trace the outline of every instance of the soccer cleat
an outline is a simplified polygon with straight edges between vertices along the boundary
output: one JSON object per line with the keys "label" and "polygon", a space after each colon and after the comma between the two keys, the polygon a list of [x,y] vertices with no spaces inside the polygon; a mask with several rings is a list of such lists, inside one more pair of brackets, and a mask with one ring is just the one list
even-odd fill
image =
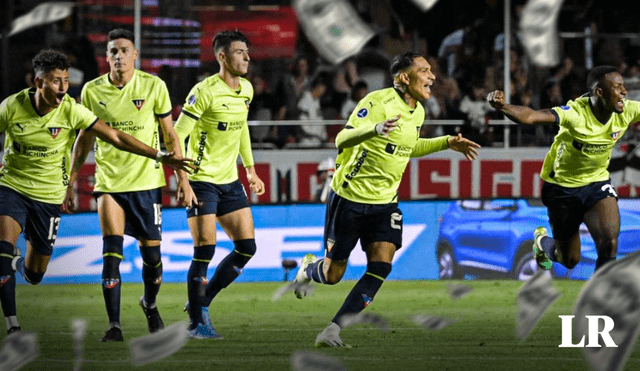
{"label": "soccer cleat", "polygon": [[301,299],[306,296],[307,292],[304,288],[305,285],[308,285],[311,280],[307,275],[306,271],[308,266],[318,260],[313,254],[306,254],[303,258],[299,269],[294,280],[295,285],[294,292],[297,298]]}
{"label": "soccer cleat", "polygon": [[341,328],[335,323],[331,323],[318,335],[315,341],[315,348],[326,347],[340,347],[351,348],[351,345],[343,343],[339,335]]}
{"label": "soccer cleat", "polygon": [[7,334],[10,335],[17,332],[22,332],[20,326],[13,326],[7,330]]}
{"label": "soccer cleat", "polygon": [[537,227],[534,232],[533,254],[538,266],[542,269],[547,270],[551,269],[553,264],[552,262],[542,248],[541,243],[540,245],[540,240],[543,236],[547,236],[547,232],[546,228],[542,227]]}
{"label": "soccer cleat", "polygon": [[189,338],[196,339],[223,339],[223,337],[217,333],[215,329],[211,326],[207,326],[203,323],[198,323],[196,327],[192,329],[188,330],[188,334]]}
{"label": "soccer cleat", "polygon": [[117,327],[111,327],[100,340],[101,342],[122,341],[123,341],[123,337],[121,329]]}
{"label": "soccer cleat", "polygon": [[139,304],[143,310],[145,315],[147,319],[148,327],[150,332],[153,333],[164,328],[165,327],[158,310],[157,307],[151,308],[146,308],[144,301],[144,297],[141,297],[139,303]]}
{"label": "soccer cleat", "polygon": [[[202,306],[202,315],[203,323],[207,326],[213,328],[209,313],[209,309],[210,308]],[[189,311],[189,301],[187,301],[183,309],[184,313]]]}

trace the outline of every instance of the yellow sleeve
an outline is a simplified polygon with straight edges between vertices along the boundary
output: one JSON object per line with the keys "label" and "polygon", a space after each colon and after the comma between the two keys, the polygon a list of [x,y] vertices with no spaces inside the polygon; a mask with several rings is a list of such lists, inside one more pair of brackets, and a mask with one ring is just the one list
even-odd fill
{"label": "yellow sleeve", "polygon": [[248,125],[244,125],[241,135],[240,142],[239,153],[241,157],[244,167],[249,167],[254,165],[254,161],[252,153],[250,135]]}
{"label": "yellow sleeve", "polygon": [[421,157],[433,153],[448,149],[448,141],[449,135],[439,137],[426,139],[422,138],[419,139],[412,151],[410,157],[414,158],[417,157]]}

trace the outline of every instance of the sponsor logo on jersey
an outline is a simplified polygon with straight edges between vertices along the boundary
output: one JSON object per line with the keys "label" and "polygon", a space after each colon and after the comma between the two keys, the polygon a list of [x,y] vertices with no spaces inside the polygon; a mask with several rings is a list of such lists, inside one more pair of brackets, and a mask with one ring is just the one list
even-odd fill
{"label": "sponsor logo on jersey", "polygon": [[387,143],[385,150],[385,152],[389,153],[390,154],[394,154],[395,151],[397,147],[398,146],[392,143]]}
{"label": "sponsor logo on jersey", "polygon": [[357,113],[357,117],[359,118],[363,118],[367,117],[369,112],[368,109],[364,108],[361,108]]}
{"label": "sponsor logo on jersey", "polygon": [[104,107],[106,108],[107,104],[107,103],[103,101],[99,101],[99,104]]}
{"label": "sponsor logo on jersey", "polygon": [[223,103],[222,106],[223,107],[227,109],[228,111],[229,109],[229,105],[227,103]]}
{"label": "sponsor logo on jersey", "polygon": [[55,139],[59,134],[61,130],[61,128],[48,128],[49,131],[53,139]]}
{"label": "sponsor logo on jersey", "polygon": [[221,131],[226,131],[228,126],[228,123],[226,122],[218,122],[218,130]]}
{"label": "sponsor logo on jersey", "polygon": [[20,123],[16,123],[16,126],[22,131],[20,132],[24,132],[24,126],[21,124]]}
{"label": "sponsor logo on jersey", "polygon": [[565,106],[560,106],[560,109],[567,111],[571,109],[571,107],[569,106],[563,105]]}
{"label": "sponsor logo on jersey", "polygon": [[144,104],[145,102],[145,100],[143,99],[134,99],[132,101],[138,110],[140,110]]}
{"label": "sponsor logo on jersey", "polygon": [[[353,170],[349,173],[344,176],[349,180],[352,180],[357,174],[362,166],[368,154],[368,150],[363,150],[361,155],[357,161],[355,165]],[[344,189],[345,188],[347,186],[343,185]]]}

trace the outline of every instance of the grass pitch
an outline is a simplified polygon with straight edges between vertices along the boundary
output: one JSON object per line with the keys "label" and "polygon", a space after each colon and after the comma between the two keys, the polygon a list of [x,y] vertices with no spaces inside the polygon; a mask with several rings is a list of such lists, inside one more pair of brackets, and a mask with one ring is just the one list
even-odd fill
{"label": "grass pitch", "polygon": [[[21,286],[17,288],[18,314],[23,330],[38,333],[40,355],[22,370],[73,370],[74,354],[70,320],[74,318],[84,318],[90,321],[84,343],[84,360],[81,370],[199,370],[291,370],[291,355],[298,350],[311,351],[338,358],[348,370],[386,371],[415,370],[536,370],[590,370],[579,348],[557,348],[561,341],[561,322],[557,315],[572,314],[573,304],[585,282],[557,280],[553,284],[562,295],[551,307],[525,341],[520,341],[515,334],[517,292],[523,283],[515,281],[476,281],[458,282],[474,288],[469,294],[458,300],[450,299],[447,287],[448,281],[390,281],[385,283],[373,303],[365,310],[389,320],[391,331],[383,332],[373,325],[355,325],[342,331],[342,338],[352,349],[314,349],[315,336],[328,324],[355,282],[346,281],[334,286],[318,286],[313,296],[298,301],[291,291],[277,302],[271,302],[272,295],[284,283],[235,283],[222,292],[210,307],[213,322],[224,340],[191,340],[178,352],[160,361],[138,367],[131,363],[127,341],[147,334],[147,325],[138,301],[143,292],[141,284],[123,284],[122,321],[125,343],[103,343],[99,341],[108,326],[100,285],[57,285]],[[159,295],[159,308],[166,325],[188,320],[182,309],[187,296],[185,284],[164,284]],[[440,331],[427,331],[412,322],[409,317],[415,314],[446,317],[457,321]],[[640,353],[635,349],[627,362],[626,370],[640,369]]]}

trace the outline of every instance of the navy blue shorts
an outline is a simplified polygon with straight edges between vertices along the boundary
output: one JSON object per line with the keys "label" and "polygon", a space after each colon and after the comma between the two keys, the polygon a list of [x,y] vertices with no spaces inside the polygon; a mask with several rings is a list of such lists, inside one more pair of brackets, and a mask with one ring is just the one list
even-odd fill
{"label": "navy blue shorts", "polygon": [[583,221],[585,213],[589,210],[599,201],[608,197],[613,197],[618,198],[617,193],[610,180],[606,180],[589,184],[583,187],[571,188],[564,187],[544,181],[541,192],[542,203],[547,207],[550,224],[552,228],[554,238],[563,241],[567,241],[578,232],[580,226]]}
{"label": "navy blue shorts", "polygon": [[118,204],[123,210],[125,214],[125,234],[133,237],[137,239],[156,240],[161,240],[162,228],[162,190],[160,188],[152,190],[116,193],[94,192],[93,195],[97,198],[105,194],[110,195]]}
{"label": "navy blue shorts", "polygon": [[0,215],[10,216],[20,224],[26,240],[28,240],[33,248],[39,253],[46,256],[51,256],[57,235],[60,221],[60,204],[49,204],[33,200],[7,187],[0,186]]}
{"label": "navy blue shorts", "polygon": [[250,207],[248,198],[242,183],[238,180],[231,183],[220,185],[207,182],[190,181],[190,184],[198,200],[198,206],[194,207],[187,207],[187,213],[188,217],[210,214],[214,214],[221,216],[243,208]]}
{"label": "navy blue shorts", "polygon": [[365,204],[350,201],[341,197],[331,190],[327,202],[324,235],[324,243],[327,258],[338,261],[348,259],[359,239],[363,250],[374,242],[389,242],[395,244],[398,250],[402,245],[402,213],[397,203],[383,204]]}

